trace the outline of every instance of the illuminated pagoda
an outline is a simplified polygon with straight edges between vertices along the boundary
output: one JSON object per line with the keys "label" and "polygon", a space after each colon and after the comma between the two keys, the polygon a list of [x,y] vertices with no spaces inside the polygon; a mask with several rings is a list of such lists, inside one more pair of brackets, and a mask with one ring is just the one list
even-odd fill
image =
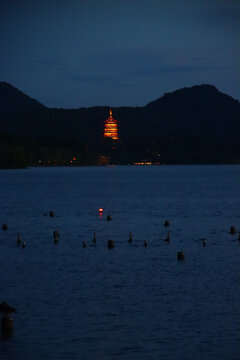
{"label": "illuminated pagoda", "polygon": [[104,132],[104,138],[107,139],[118,140],[118,124],[117,120],[115,120],[112,116],[112,111],[110,108],[110,114],[108,119],[104,121],[105,125]]}

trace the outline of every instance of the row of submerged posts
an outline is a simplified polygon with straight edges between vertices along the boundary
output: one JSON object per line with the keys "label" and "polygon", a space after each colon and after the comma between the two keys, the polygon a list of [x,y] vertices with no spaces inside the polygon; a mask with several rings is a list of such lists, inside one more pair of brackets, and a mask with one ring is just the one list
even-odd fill
{"label": "row of submerged posts", "polygon": [[[0,305],[0,313],[2,314],[1,325],[2,336],[6,338],[11,337],[13,333],[13,320],[12,313],[16,313],[16,309],[5,302],[1,302]],[[58,230],[54,230],[53,233],[54,243],[56,244],[59,242],[60,234]],[[25,248],[26,242],[21,240],[20,234],[18,231],[17,238],[17,245]],[[181,261],[185,259],[185,253],[182,251],[177,251],[177,259]],[[115,245],[114,240],[110,239],[107,243],[108,249],[114,249]],[[237,232],[236,226],[230,226],[230,234],[235,235]],[[165,239],[164,240],[165,242],[170,243],[170,231],[168,231]],[[129,234],[128,242],[131,243],[133,242],[133,236],[131,231]],[[97,240],[96,232],[94,232],[92,240],[94,244],[98,241]],[[167,219],[164,223],[164,227],[169,227],[171,222]],[[8,230],[8,224],[2,224],[2,230]],[[202,246],[206,246],[207,243],[205,238],[202,238]],[[87,243],[85,239],[82,243],[82,247],[85,248],[87,247]],[[112,221],[112,216],[107,214],[107,221]],[[54,212],[50,210],[49,215],[50,217],[54,217]],[[147,247],[148,245],[148,241],[144,239],[144,246]],[[240,230],[239,232],[238,240],[240,241]]]}
{"label": "row of submerged posts", "polygon": [[[17,245],[20,246],[21,244],[22,248],[26,248],[26,242],[21,240],[21,236],[19,231],[17,237]],[[56,244],[59,242],[60,234],[58,230],[54,230],[53,233],[54,243]],[[112,250],[115,246],[115,244],[114,240],[110,239],[109,241],[108,239],[108,248]],[[133,240],[132,232],[130,232],[128,242],[132,244]],[[170,231],[168,231],[166,239],[164,241],[168,242],[169,244],[170,240]],[[169,219],[168,221],[167,219],[164,223],[165,228],[170,226],[170,224]],[[2,230],[8,230],[8,226],[5,222],[5,224],[2,224]],[[179,260],[184,258],[184,252],[180,252],[178,253],[182,255],[178,255]],[[82,243],[82,247],[85,248],[87,247],[87,243],[85,239]],[[93,243],[96,243],[96,232],[94,232],[93,239]],[[148,247],[148,240],[144,240],[144,244],[143,242],[144,247]],[[107,215],[107,221],[111,221],[112,220],[112,216],[111,215]],[[54,215],[55,215],[53,211],[50,211],[49,214],[50,217],[54,217]],[[99,209],[101,213],[102,213],[103,209]]]}
{"label": "row of submerged posts", "polygon": [[[25,241],[21,241],[21,237],[19,232],[18,231],[17,238],[17,242],[18,246],[22,245],[22,249],[26,247],[26,243]],[[54,243],[56,244],[59,242],[60,234],[58,230],[54,230],[53,233]],[[108,248],[112,250],[115,246],[115,244],[114,240],[110,239],[109,241],[108,239]],[[177,258],[181,260],[185,258],[184,252],[180,251],[177,254]],[[230,234],[234,235],[237,231],[235,226],[231,226],[230,229]],[[168,231],[167,234],[166,238],[164,240],[165,242],[170,243],[170,231]],[[130,232],[128,242],[131,243],[133,242],[132,232]],[[2,230],[8,230],[8,226],[5,222],[3,225],[2,223]],[[171,221],[167,220],[164,223],[165,228],[170,226],[170,222]],[[205,238],[201,239],[203,247],[204,245],[205,247],[207,243]],[[87,247],[87,243],[85,239],[82,243],[82,247],[85,248]],[[93,243],[96,243],[96,232],[94,232],[93,239]],[[111,221],[112,220],[112,216],[111,215],[107,215],[107,221]],[[52,217],[55,215],[53,211],[49,211],[49,216]],[[148,241],[144,239],[144,244],[143,244],[146,248],[148,245]],[[99,208],[99,212],[102,214],[103,210]],[[240,241],[240,230],[238,240]]]}

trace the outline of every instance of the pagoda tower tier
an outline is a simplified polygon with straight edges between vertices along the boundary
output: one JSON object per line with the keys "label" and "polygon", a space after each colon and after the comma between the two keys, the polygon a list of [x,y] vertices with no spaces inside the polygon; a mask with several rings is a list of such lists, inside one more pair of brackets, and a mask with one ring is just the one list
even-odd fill
{"label": "pagoda tower tier", "polygon": [[110,108],[110,112],[109,117],[108,119],[104,121],[105,125],[104,130],[104,138],[110,138],[108,139],[118,140],[118,121],[113,118],[112,115],[112,111]]}

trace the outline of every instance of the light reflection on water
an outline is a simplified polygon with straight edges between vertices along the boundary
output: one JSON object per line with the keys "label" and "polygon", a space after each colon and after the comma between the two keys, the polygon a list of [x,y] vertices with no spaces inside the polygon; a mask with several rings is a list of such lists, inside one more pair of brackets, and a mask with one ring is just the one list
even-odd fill
{"label": "light reflection on water", "polygon": [[[1,301],[6,301],[17,308],[18,313],[14,318],[14,336],[9,340],[0,339],[0,354],[3,359],[115,359],[239,359],[239,254],[240,244],[237,240],[238,235],[229,235],[229,229],[232,224],[240,229],[239,166],[193,166],[117,167],[110,168],[105,167],[75,168],[36,168],[25,170],[4,170],[0,171],[1,221],[9,224],[9,230],[0,232],[0,277]],[[166,219],[170,220],[171,244],[164,242],[168,229],[162,225]],[[18,230],[27,244],[25,250],[16,245]],[[56,228],[61,233],[58,245],[53,244],[53,232]],[[177,261],[177,251],[185,251],[186,258],[184,262]],[[107,250],[107,239],[114,239],[116,247],[112,250]],[[92,242],[94,230],[98,236],[96,246]],[[128,243],[130,230],[133,235],[133,244]],[[205,236],[208,245],[203,248],[201,240]],[[53,218],[48,217],[49,209],[56,213]],[[82,240],[87,240],[87,249],[82,248]],[[99,217],[99,207],[104,209],[103,217]],[[145,238],[150,243],[146,249],[143,245]],[[112,215],[113,221],[105,220],[108,214]]]}

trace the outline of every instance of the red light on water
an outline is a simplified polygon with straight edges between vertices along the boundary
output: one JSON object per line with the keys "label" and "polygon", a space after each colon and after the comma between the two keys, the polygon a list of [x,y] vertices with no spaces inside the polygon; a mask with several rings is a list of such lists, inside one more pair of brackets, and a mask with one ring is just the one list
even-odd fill
{"label": "red light on water", "polygon": [[103,209],[101,208],[97,209],[99,210],[99,216],[101,220],[103,216]]}

